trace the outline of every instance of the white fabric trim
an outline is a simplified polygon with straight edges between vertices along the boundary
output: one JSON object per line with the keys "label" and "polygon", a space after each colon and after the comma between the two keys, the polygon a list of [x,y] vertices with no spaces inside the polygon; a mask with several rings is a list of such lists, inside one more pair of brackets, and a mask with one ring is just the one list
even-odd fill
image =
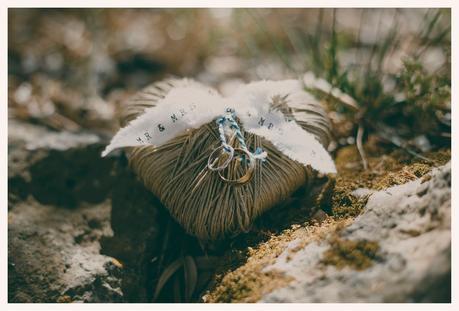
{"label": "white fabric trim", "polygon": [[312,134],[302,129],[296,122],[287,120],[281,111],[269,110],[272,97],[278,95],[282,96],[287,95],[294,97],[309,95],[303,90],[301,83],[296,80],[286,80],[284,81],[260,81],[241,86],[234,95],[225,98],[208,88],[192,86],[174,88],[154,107],[146,109],[144,113],[125,127],[119,130],[101,156],[105,156],[116,148],[150,145],[159,146],[190,129],[196,129],[214,120],[226,112],[227,107],[234,109],[245,130],[269,140],[281,152],[290,158],[323,173],[337,173],[333,160],[326,150]]}

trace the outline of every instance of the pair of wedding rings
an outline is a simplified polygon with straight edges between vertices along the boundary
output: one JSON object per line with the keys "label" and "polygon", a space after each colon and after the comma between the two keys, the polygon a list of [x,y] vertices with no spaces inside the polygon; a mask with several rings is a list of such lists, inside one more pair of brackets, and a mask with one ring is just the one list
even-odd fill
{"label": "pair of wedding rings", "polygon": [[[230,184],[237,185],[243,185],[249,182],[253,176],[254,171],[255,167],[255,159],[251,153],[246,149],[238,148],[234,148],[227,144],[218,147],[209,155],[207,167],[212,171],[216,171],[221,179],[226,182]],[[229,179],[222,175],[223,170],[227,168],[233,159],[238,160],[242,162],[244,154],[245,156],[244,162],[248,161],[248,167],[244,175],[236,179]]]}

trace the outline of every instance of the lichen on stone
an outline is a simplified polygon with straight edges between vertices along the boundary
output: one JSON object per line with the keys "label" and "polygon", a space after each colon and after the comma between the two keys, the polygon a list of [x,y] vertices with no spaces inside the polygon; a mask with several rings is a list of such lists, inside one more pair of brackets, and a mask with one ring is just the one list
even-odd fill
{"label": "lichen on stone", "polygon": [[330,247],[324,254],[321,262],[325,265],[332,265],[339,269],[346,267],[349,267],[356,270],[363,270],[372,266],[374,260],[378,260],[379,256],[379,246],[377,242],[365,240],[356,240],[342,239],[337,237],[330,241]]}

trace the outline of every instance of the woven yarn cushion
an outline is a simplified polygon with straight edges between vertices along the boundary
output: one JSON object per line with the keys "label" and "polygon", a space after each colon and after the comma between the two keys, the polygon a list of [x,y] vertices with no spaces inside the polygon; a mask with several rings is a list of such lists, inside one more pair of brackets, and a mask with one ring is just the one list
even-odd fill
{"label": "woven yarn cushion", "polygon": [[[187,232],[204,240],[213,240],[248,230],[253,221],[264,212],[285,199],[314,176],[314,170],[291,159],[275,148],[271,142],[254,134],[246,132],[241,124],[241,130],[250,151],[260,147],[267,151],[268,155],[266,162],[257,161],[253,178],[246,185],[236,186],[223,182],[215,172],[209,171],[200,179],[205,171],[210,153],[221,144],[219,139],[217,124],[213,121],[197,129],[192,129],[159,147],[149,146],[131,147],[128,151],[129,164],[148,190],[153,192],[167,208],[172,216],[184,227]],[[320,103],[299,87],[291,94],[280,93],[270,98],[270,106],[281,111],[287,116],[291,117],[305,130],[314,135],[319,142],[326,148],[329,142],[330,132],[330,124],[326,114]],[[145,109],[153,107],[174,88],[186,86],[201,88],[206,86],[189,79],[170,79],[153,84],[140,92],[129,101],[120,121],[123,126],[143,113]],[[277,84],[270,83],[270,89]],[[234,147],[239,146],[236,140]]]}

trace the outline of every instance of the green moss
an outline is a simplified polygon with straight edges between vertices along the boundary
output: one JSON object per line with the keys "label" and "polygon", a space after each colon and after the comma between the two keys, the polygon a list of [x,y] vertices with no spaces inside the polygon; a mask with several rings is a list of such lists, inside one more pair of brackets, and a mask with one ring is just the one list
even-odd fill
{"label": "green moss", "polygon": [[361,198],[357,198],[350,194],[349,191],[344,190],[340,190],[335,192],[333,196],[333,215],[337,218],[354,217],[358,216],[362,211],[366,204],[368,197]]}
{"label": "green moss", "polygon": [[[276,236],[272,236],[268,241],[260,244],[255,248],[248,247],[246,252],[247,260],[246,262],[233,270],[222,271],[222,269],[216,279],[217,286],[203,296],[203,302],[254,302],[260,299],[262,295],[271,291],[276,288],[288,284],[292,279],[282,274],[271,271],[269,272],[262,272],[263,268],[274,261],[282,252],[285,248],[287,243],[293,239],[294,229],[289,229]],[[227,263],[222,263],[222,268],[227,267]],[[223,259],[224,262],[228,259]]]}
{"label": "green moss", "polygon": [[290,249],[288,256],[292,255],[299,250],[304,248],[308,244],[314,241],[323,240],[330,236],[336,236],[344,228],[350,224],[350,219],[336,221],[330,218],[323,223],[315,225],[303,226],[297,225],[277,235],[273,235],[268,241],[260,244],[256,247],[247,249],[247,261],[232,271],[221,271],[221,273],[216,279],[216,286],[209,291],[203,298],[203,302],[256,302],[264,295],[272,291],[277,288],[283,287],[290,283],[293,279],[280,272],[274,271],[264,272],[263,269],[267,266],[275,262],[276,258],[286,249],[289,242],[293,240],[298,241],[297,245],[294,249]]}
{"label": "green moss", "polygon": [[57,300],[56,302],[59,303],[70,303],[72,302],[72,298],[71,297],[67,295],[62,295],[64,296],[60,296]]}
{"label": "green moss", "polygon": [[206,296],[205,301],[214,303],[218,302],[222,303],[241,302],[255,302],[262,298],[263,293],[267,293],[277,288],[288,284],[293,279],[280,273],[272,272],[261,273],[260,271],[254,271],[247,269],[242,269],[235,273],[230,273],[225,279],[224,283],[216,288],[211,295]]}
{"label": "green moss", "polygon": [[331,265],[335,266],[339,269],[346,267],[350,267],[356,270],[363,270],[373,266],[373,261],[379,259],[379,244],[373,241],[363,240],[353,240],[341,239],[336,237],[330,242],[331,246],[326,252],[325,250],[321,263],[325,265]]}
{"label": "green moss", "polygon": [[450,150],[444,149],[422,154],[433,161],[426,161],[409,155],[402,150],[398,149],[392,151],[384,149],[370,139],[368,144],[365,147],[368,153],[368,159],[369,169],[365,170],[361,167],[361,160],[355,146],[350,146],[340,149],[335,160],[338,171],[335,188],[332,198],[332,210],[335,218],[354,217],[361,213],[367,201],[367,197],[359,198],[354,197],[351,192],[359,188],[366,188],[376,190],[381,190],[393,186],[402,184],[424,176],[431,171],[432,167],[443,165],[451,159]]}

